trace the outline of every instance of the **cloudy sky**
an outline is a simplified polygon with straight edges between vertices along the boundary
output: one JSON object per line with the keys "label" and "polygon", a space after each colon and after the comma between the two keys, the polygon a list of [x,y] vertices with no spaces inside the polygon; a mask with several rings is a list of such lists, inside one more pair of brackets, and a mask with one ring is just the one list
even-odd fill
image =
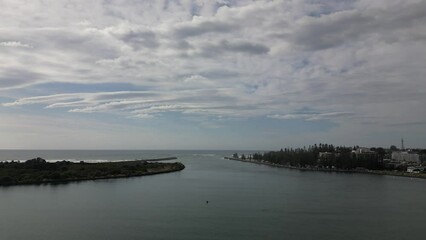
{"label": "cloudy sky", "polygon": [[426,0],[288,0],[278,1],[217,0],[0,0],[0,148],[67,149],[276,149],[286,146],[300,146],[323,142],[341,145],[386,146],[397,145],[403,136],[408,147],[426,147]]}

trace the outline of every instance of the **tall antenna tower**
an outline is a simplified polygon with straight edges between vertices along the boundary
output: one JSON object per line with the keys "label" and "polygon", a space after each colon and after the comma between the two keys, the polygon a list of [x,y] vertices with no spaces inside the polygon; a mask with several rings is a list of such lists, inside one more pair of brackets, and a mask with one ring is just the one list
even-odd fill
{"label": "tall antenna tower", "polygon": [[405,139],[401,138],[401,150],[405,150],[404,145],[404,140]]}

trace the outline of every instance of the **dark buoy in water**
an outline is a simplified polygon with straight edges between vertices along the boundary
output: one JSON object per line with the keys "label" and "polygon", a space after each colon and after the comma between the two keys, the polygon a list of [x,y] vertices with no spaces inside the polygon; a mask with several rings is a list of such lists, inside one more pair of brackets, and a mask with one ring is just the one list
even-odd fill
{"label": "dark buoy in water", "polygon": [[206,204],[210,203],[208,202],[210,201],[206,201]]}

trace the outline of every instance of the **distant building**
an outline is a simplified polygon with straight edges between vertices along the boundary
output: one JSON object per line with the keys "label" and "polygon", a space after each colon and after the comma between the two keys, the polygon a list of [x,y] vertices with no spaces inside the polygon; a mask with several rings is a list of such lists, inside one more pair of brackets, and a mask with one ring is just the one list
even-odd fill
{"label": "distant building", "polygon": [[367,159],[365,160],[372,159],[376,159],[378,156],[376,152],[374,151],[372,151],[368,148],[362,147],[360,147],[355,150],[352,151],[352,155],[357,159]]}
{"label": "distant building", "polygon": [[400,162],[409,162],[420,163],[420,158],[419,154],[413,152],[405,151],[395,151],[393,152],[392,153],[392,160],[394,160]]}
{"label": "distant building", "polygon": [[352,151],[352,153],[359,155],[357,154],[375,154],[375,152],[370,150],[370,148],[362,147],[361,147],[357,148],[358,149]]}
{"label": "distant building", "polygon": [[359,167],[369,169],[379,169],[383,163],[382,159],[376,152],[364,147],[358,147],[357,149],[352,151],[351,156],[352,154],[352,159],[355,159],[357,167]]}
{"label": "distant building", "polygon": [[424,171],[424,168],[420,167],[410,166],[411,167],[407,167],[407,172],[410,173],[420,173]]}
{"label": "distant building", "polygon": [[320,152],[319,154],[319,158],[322,159],[334,158],[335,157],[335,153],[331,152]]}

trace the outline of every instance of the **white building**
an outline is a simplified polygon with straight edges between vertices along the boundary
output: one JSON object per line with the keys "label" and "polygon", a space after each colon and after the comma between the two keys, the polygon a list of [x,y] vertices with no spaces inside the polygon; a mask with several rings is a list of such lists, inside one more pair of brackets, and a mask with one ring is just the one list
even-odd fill
{"label": "white building", "polygon": [[411,166],[407,168],[407,172],[410,173],[421,173],[423,170],[424,172],[424,168],[420,167],[417,167]]}
{"label": "white building", "polygon": [[361,147],[357,148],[358,149],[352,151],[352,153],[359,154],[368,154],[375,153],[375,152],[370,150],[370,148],[362,147]]}
{"label": "white building", "polygon": [[411,152],[403,151],[404,152],[396,151],[394,152],[392,152],[392,160],[394,160],[400,162],[411,162],[420,163],[420,159],[419,154]]}

